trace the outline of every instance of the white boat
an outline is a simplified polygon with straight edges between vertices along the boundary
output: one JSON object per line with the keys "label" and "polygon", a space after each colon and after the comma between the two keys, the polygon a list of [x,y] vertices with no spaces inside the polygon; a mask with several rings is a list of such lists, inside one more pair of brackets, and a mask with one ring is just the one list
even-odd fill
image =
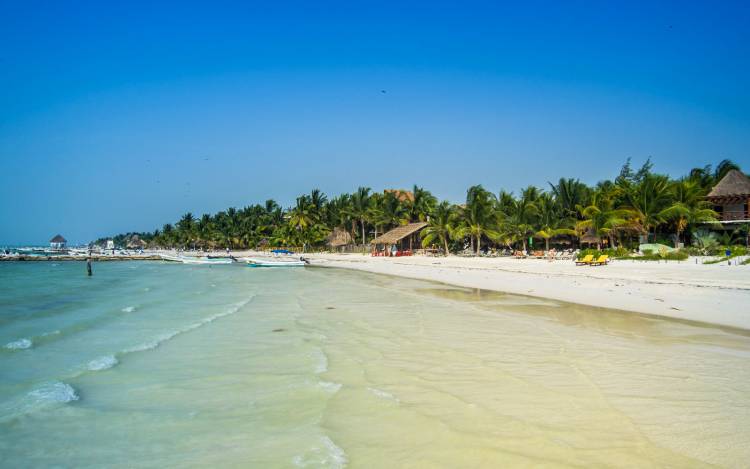
{"label": "white boat", "polygon": [[239,259],[252,267],[302,267],[307,264],[302,260],[296,259],[265,258],[250,258],[247,257]]}
{"label": "white boat", "polygon": [[181,261],[185,264],[198,264],[219,265],[232,264],[234,261],[228,258],[208,258],[204,257],[200,258],[196,257],[183,257]]}
{"label": "white boat", "polygon": [[160,254],[161,258],[168,261],[180,262],[184,264],[216,265],[221,265],[232,264],[234,261],[228,258],[216,258],[198,257],[178,256],[174,256],[170,255]]}

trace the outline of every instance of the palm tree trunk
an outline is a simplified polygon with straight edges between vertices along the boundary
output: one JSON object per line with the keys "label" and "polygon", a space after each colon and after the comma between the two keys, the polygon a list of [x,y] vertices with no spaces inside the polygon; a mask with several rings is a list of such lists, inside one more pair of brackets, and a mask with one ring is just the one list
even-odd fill
{"label": "palm tree trunk", "polygon": [[481,246],[481,234],[479,234],[477,235],[477,239],[476,254],[478,255],[480,254]]}
{"label": "palm tree trunk", "polygon": [[448,242],[446,237],[442,237],[443,241],[445,253],[445,257],[449,255],[449,251]]}
{"label": "palm tree trunk", "polygon": [[366,238],[365,227],[365,223],[364,219],[362,219],[360,220],[362,227],[362,236],[363,244],[366,244]]}
{"label": "palm tree trunk", "polygon": [[548,251],[549,251],[549,238],[545,238],[545,250]]}

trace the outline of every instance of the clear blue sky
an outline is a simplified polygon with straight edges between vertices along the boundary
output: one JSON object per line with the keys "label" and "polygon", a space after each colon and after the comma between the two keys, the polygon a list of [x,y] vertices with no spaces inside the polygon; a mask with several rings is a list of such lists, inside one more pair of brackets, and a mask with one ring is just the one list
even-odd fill
{"label": "clear blue sky", "polygon": [[423,185],[443,199],[462,200],[469,185],[480,183],[497,193],[572,175],[589,183],[615,176],[627,156],[637,165],[651,155],[656,170],[678,176],[692,168],[730,158],[750,170],[750,2],[741,2],[475,2],[252,2],[154,5],[149,2],[0,2],[0,244],[43,243],[59,231],[74,243],[129,230],[152,230],[190,210],[195,216],[233,206],[240,207],[271,198],[289,206],[296,195],[316,187],[331,195],[364,185],[379,189]]}

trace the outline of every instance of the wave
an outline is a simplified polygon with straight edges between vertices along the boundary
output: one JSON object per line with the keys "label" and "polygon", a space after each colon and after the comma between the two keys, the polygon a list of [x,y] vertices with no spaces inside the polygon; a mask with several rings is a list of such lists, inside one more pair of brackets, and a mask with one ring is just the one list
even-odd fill
{"label": "wave", "polygon": [[382,390],[370,387],[366,388],[373,394],[378,397],[383,399],[390,400],[396,402],[400,402],[398,398],[397,398],[392,394]]}
{"label": "wave", "polygon": [[119,362],[114,355],[106,355],[95,359],[89,362],[87,368],[91,371],[100,371],[109,369],[117,365]]}
{"label": "wave", "polygon": [[131,313],[137,310],[135,306],[129,306],[124,308],[121,311],[124,313]]}
{"label": "wave", "polygon": [[80,397],[76,390],[69,384],[59,381],[52,381],[43,384],[25,394],[0,404],[0,422],[5,422],[42,410],[52,407],[67,404],[71,402],[78,401]]}
{"label": "wave", "polygon": [[75,389],[70,385],[66,383],[58,381],[47,383],[29,392],[28,395],[40,403],[66,403],[79,400],[80,398]]}
{"label": "wave", "polygon": [[338,392],[342,386],[342,384],[333,382],[321,381],[318,384],[323,390],[329,393],[334,394]]}
{"label": "wave", "polygon": [[303,454],[294,457],[292,461],[295,466],[304,468],[309,466],[314,467],[325,467],[337,469],[341,469],[345,468],[348,462],[347,456],[343,449],[338,446],[327,436],[323,436],[318,444],[311,446],[310,449]]}
{"label": "wave", "polygon": [[317,358],[317,362],[315,366],[315,373],[320,374],[328,371],[328,357],[322,349],[316,349],[315,358]]}
{"label": "wave", "polygon": [[4,348],[8,350],[21,350],[31,348],[33,345],[33,341],[26,338],[22,338],[5,344]]}
{"label": "wave", "polygon": [[126,354],[145,351],[154,349],[166,342],[181,334],[188,332],[203,326],[223,317],[234,314],[251,301],[252,297],[232,306],[223,312],[206,317],[197,322],[188,325],[182,328],[157,336],[154,340],[121,350],[120,354]]}

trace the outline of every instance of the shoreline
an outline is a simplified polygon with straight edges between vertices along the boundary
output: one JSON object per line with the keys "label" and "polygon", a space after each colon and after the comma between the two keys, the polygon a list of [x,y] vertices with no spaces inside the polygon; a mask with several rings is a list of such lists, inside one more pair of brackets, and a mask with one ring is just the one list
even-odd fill
{"label": "shoreline", "polygon": [[634,261],[617,261],[602,267],[576,266],[571,261],[553,261],[501,258],[425,257],[375,258],[358,254],[312,254],[306,256],[314,266],[334,267],[436,282],[467,288],[474,288],[548,299],[690,322],[750,331],[750,266],[739,266],[692,264],[685,262],[678,264],[647,263]]}

